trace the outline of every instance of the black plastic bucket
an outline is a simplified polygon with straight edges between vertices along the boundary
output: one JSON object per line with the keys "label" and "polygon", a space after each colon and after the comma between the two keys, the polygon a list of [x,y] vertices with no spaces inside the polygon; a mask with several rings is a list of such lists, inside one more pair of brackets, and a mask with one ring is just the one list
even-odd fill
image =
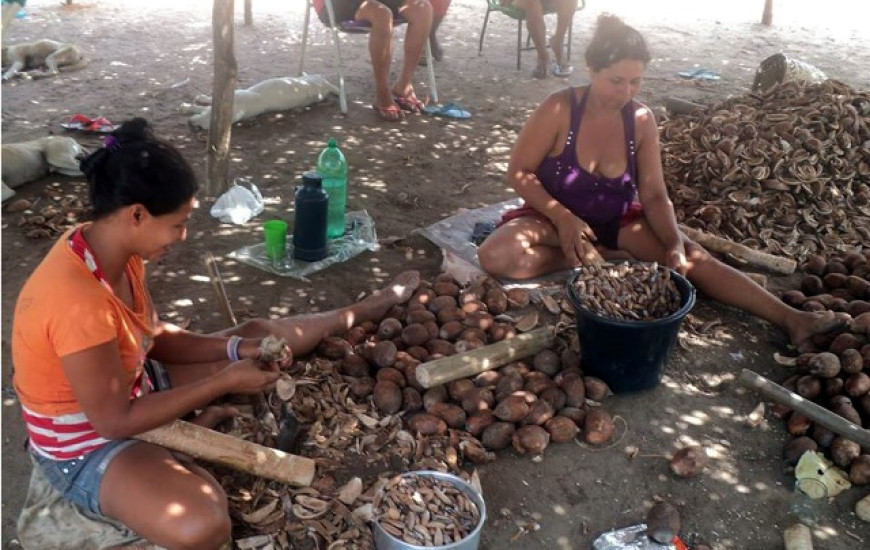
{"label": "black plastic bucket", "polygon": [[682,321],[695,304],[696,292],[692,284],[684,277],[675,271],[670,272],[681,297],[681,306],[678,311],[666,317],[649,321],[625,320],[605,317],[592,312],[583,306],[574,283],[582,272],[577,272],[569,278],[567,289],[568,298],[575,310],[584,373],[603,379],[615,393],[634,392],[653,388],[660,382],[667,359],[676,342]]}

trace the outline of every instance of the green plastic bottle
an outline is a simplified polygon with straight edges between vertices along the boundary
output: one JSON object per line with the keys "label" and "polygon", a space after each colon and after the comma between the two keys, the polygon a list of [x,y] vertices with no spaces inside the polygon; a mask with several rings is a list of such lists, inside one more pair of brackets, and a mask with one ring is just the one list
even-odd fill
{"label": "green plastic bottle", "polygon": [[334,239],[343,236],[345,232],[345,223],[347,188],[347,175],[348,171],[346,159],[334,138],[330,138],[326,149],[321,152],[318,158],[316,170],[322,178],[322,186],[329,197],[327,223],[327,238]]}

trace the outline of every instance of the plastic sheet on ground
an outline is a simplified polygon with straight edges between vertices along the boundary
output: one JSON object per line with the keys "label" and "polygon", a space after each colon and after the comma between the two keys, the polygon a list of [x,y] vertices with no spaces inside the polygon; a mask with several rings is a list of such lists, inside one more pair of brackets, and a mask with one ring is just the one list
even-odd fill
{"label": "plastic sheet on ground", "polygon": [[267,257],[264,243],[243,247],[230,253],[229,257],[278,276],[289,277],[308,282],[308,277],[334,264],[344,262],[367,250],[374,251],[378,249],[378,245],[374,221],[365,210],[346,213],[346,232],[344,236],[328,241],[328,257],[316,262],[305,262],[292,257],[292,234],[288,234],[284,261],[277,264]]}
{"label": "plastic sheet on ground", "polygon": [[[478,247],[470,241],[476,223],[481,222],[499,223],[504,213],[522,205],[522,199],[513,199],[473,210],[464,210],[417,231],[442,249],[444,259],[442,267],[444,271],[452,274],[459,282],[464,284],[482,272],[477,253]],[[516,286],[531,287],[557,286],[563,287],[570,272],[566,270],[537,278],[520,282],[504,278],[501,282],[508,288]]]}
{"label": "plastic sheet on ground", "polygon": [[647,525],[644,523],[608,532],[601,535],[593,542],[593,550],[685,550],[686,546],[679,538],[675,538],[674,544],[659,544],[646,535]]}

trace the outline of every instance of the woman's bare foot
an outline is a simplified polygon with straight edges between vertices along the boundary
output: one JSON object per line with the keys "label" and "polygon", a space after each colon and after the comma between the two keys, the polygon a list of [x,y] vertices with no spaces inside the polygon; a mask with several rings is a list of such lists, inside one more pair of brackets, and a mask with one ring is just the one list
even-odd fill
{"label": "woman's bare foot", "polygon": [[408,301],[420,284],[420,275],[418,271],[407,271],[399,274],[385,287],[357,304],[351,307],[355,309],[354,314],[358,322],[368,320],[376,321],[381,319],[392,306]]}
{"label": "woman's bare foot", "polygon": [[808,312],[796,310],[786,320],[784,329],[791,343],[798,348],[813,336],[819,334],[826,334],[836,330],[840,330],[846,327],[847,322],[841,318],[835,315],[834,311],[816,312]]}

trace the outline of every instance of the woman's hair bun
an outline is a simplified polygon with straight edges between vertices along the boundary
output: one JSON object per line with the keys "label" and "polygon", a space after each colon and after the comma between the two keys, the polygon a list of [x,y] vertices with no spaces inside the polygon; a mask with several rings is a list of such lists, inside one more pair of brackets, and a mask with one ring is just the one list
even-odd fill
{"label": "woman's hair bun", "polygon": [[626,26],[621,18],[611,13],[603,13],[598,16],[596,28],[600,32],[606,35],[619,30]]}
{"label": "woman's hair bun", "polygon": [[148,141],[154,139],[152,129],[148,121],[140,117],[136,117],[125,122],[112,133],[115,138],[120,144],[144,141]]}

